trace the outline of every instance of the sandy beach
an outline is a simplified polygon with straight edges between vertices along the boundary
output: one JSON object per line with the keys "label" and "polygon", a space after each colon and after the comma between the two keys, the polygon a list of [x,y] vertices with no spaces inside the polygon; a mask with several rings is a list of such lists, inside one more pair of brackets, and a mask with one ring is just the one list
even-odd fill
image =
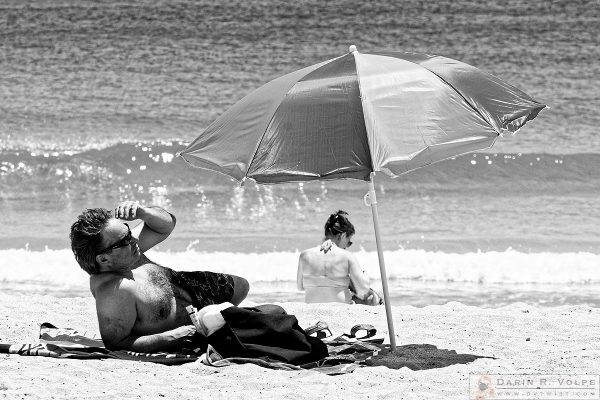
{"label": "sandy beach", "polygon": [[[0,359],[0,398],[12,399],[135,398],[187,399],[200,397],[214,399],[281,398],[285,399],[348,398],[378,399],[469,398],[469,374],[597,374],[600,369],[600,343],[597,339],[600,325],[600,309],[582,305],[550,308],[538,308],[520,302],[496,310],[467,306],[460,303],[449,303],[443,306],[413,307],[394,307],[393,312],[398,345],[429,344],[439,348],[439,362],[451,364],[445,367],[414,371],[406,367],[394,369],[383,366],[367,366],[345,375],[329,376],[313,371],[283,371],[269,370],[253,365],[232,366],[219,368],[205,366],[198,362],[175,366],[120,360],[68,360],[1,354]],[[50,322],[58,326],[98,332],[93,298],[57,298],[46,296],[0,295],[0,343],[38,343],[39,323]],[[303,328],[318,320],[327,321],[334,335],[349,331],[352,325],[359,323],[372,323],[380,333],[387,333],[384,308],[336,304],[281,303],[285,310],[296,315]],[[445,348],[474,361],[462,364],[447,358]],[[417,350],[408,354],[416,361],[426,355]]]}

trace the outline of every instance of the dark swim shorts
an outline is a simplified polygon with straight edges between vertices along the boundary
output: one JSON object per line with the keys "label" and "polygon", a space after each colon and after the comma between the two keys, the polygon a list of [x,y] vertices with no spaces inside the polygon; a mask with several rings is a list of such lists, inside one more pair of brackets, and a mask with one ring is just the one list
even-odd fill
{"label": "dark swim shorts", "polygon": [[233,277],[230,275],[205,271],[195,271],[191,272],[177,271],[171,271],[172,279],[172,283],[186,290],[192,298],[192,305],[199,309],[212,304],[219,304],[225,302],[230,302],[234,293],[234,284]]}

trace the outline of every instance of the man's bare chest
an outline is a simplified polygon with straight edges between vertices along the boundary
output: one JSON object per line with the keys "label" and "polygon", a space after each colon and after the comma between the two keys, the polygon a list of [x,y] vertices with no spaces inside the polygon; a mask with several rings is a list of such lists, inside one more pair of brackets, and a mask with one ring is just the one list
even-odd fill
{"label": "man's bare chest", "polygon": [[181,322],[189,320],[184,308],[192,302],[188,294],[172,283],[169,271],[165,268],[157,266],[145,266],[135,271],[134,276],[136,291],[136,304],[138,319],[141,324],[151,323],[155,323],[163,321],[168,322]]}

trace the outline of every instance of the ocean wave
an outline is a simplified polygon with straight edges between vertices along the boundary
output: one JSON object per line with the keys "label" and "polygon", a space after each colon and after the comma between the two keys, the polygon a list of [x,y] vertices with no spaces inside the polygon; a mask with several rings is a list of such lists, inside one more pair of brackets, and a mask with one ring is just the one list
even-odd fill
{"label": "ocean wave", "polygon": [[[462,254],[413,250],[398,250],[384,252],[389,281],[450,283],[516,285],[530,284],[535,285],[600,285],[600,255],[588,253],[524,253],[515,251],[471,253]],[[146,254],[157,263],[180,270],[209,270],[242,276],[252,284],[262,283],[295,282],[299,252],[240,253],[226,252],[201,252],[189,250],[182,252],[166,252],[150,251]],[[0,282],[9,286],[11,281],[22,285],[28,282],[44,282],[51,286],[68,287],[87,287],[87,275],[76,263],[70,250],[66,249],[59,250],[31,251],[23,249],[0,250],[0,257],[5,267],[0,270]],[[361,265],[374,285],[378,285],[380,274],[376,252],[359,251],[355,253]]]}
{"label": "ocean wave", "polygon": [[[146,190],[153,183],[162,183],[168,186],[171,192],[195,189],[200,184],[206,187],[231,187],[237,185],[232,179],[215,172],[193,168],[175,155],[186,146],[180,142],[153,142],[122,143],[99,149],[90,149],[80,152],[56,151],[4,150],[0,152],[0,187],[19,196],[18,189],[35,186],[40,191],[88,188],[92,182],[96,187],[135,186],[135,191],[144,192],[137,187],[146,185]],[[475,153],[446,160],[404,175],[397,179],[390,179],[381,174],[377,176],[383,190],[400,191],[411,191],[417,187],[448,191],[480,188],[500,192],[513,185],[521,185],[524,190],[564,191],[565,187],[596,190],[599,186],[600,154],[543,154]],[[343,183],[331,181],[326,184],[332,188],[352,189]]]}

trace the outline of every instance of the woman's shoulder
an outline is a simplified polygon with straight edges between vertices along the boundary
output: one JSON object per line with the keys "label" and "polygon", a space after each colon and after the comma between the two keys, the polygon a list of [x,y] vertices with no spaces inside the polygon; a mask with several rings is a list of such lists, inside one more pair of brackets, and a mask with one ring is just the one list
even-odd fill
{"label": "woman's shoulder", "polygon": [[299,258],[301,259],[305,259],[313,257],[319,253],[319,246],[314,247],[310,248],[304,250],[300,252]]}
{"label": "woman's shoulder", "polygon": [[331,240],[325,240],[323,243],[317,246],[306,249],[301,252],[300,255],[313,254],[326,254],[330,251],[337,247],[335,246]]}
{"label": "woman's shoulder", "polygon": [[332,263],[337,263],[345,261],[350,260],[352,256],[352,254],[346,250],[338,247],[334,244],[333,246],[323,248],[323,246],[321,245],[304,250],[300,253],[299,258],[302,261],[310,263],[319,263],[323,262]]}
{"label": "woman's shoulder", "polygon": [[320,249],[320,245],[318,246],[317,246],[305,249],[300,252],[300,254],[307,254],[314,253],[318,253]]}

